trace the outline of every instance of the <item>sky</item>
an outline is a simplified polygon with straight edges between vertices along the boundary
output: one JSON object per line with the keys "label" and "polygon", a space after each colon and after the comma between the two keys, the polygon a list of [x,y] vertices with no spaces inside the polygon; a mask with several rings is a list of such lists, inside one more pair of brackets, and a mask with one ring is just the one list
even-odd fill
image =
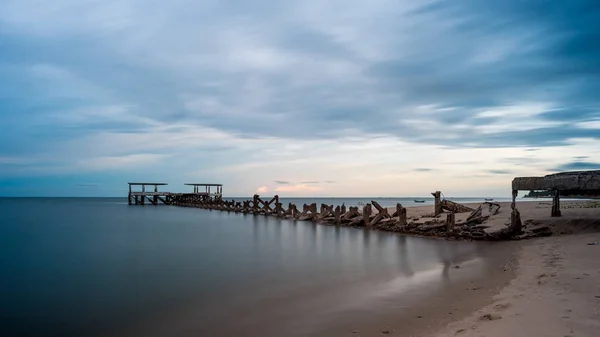
{"label": "sky", "polygon": [[182,183],[223,183],[226,196],[248,196],[254,193],[287,196],[424,196],[439,189],[447,196],[510,196],[510,181],[516,176],[543,175],[560,171],[600,169],[600,3],[596,0],[561,1],[521,0],[491,1],[384,0],[376,1],[336,0],[273,1],[183,0],[1,0],[0,9],[0,196],[126,196],[128,181],[168,182],[167,191],[187,191]]}

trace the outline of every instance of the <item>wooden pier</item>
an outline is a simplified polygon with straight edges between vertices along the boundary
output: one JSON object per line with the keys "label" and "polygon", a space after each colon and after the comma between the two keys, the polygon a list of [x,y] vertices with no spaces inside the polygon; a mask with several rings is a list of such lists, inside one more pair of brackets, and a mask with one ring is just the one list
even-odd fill
{"label": "wooden pier", "polygon": [[[166,186],[168,183],[156,183],[146,182],[142,183],[136,182],[130,182],[129,184],[128,203],[130,205],[144,205],[148,204],[153,205],[163,204],[167,205],[178,204],[192,204],[200,202],[205,202],[209,200],[220,200],[222,197],[222,184],[187,183],[183,185],[189,186],[193,186],[193,193],[181,193],[161,192],[157,191],[159,186]],[[133,191],[131,186],[141,186],[141,191]],[[212,187],[216,188],[211,191]]]}
{"label": "wooden pier", "polygon": [[[130,183],[129,182],[128,205],[145,205],[147,200],[151,205],[156,205],[160,202],[164,204],[169,204],[170,200],[171,193],[167,192],[158,192],[158,186],[164,186],[168,184],[164,183],[136,183],[138,182]],[[134,186],[141,186],[141,191],[133,191],[132,188]],[[153,190],[147,190],[146,187],[148,186],[153,187]]]}
{"label": "wooden pier", "polygon": [[[254,195],[252,199],[236,201],[222,199],[222,184],[188,183],[184,185],[194,187],[191,193],[158,192],[158,186],[167,185],[163,183],[129,183],[130,188],[129,197],[129,205],[145,205],[147,200],[153,205],[161,204],[256,215],[271,216],[283,219],[318,222],[324,224],[382,230],[422,236],[449,237],[459,239],[494,240],[546,235],[546,233],[523,233],[519,220],[512,222],[510,226],[496,233],[486,233],[480,225],[490,217],[482,215],[482,206],[474,209],[441,198],[441,192],[432,193],[435,200],[431,215],[422,216],[429,219],[424,221],[417,218],[407,219],[407,209],[398,203],[392,208],[383,207],[374,200],[359,208],[358,206],[334,205],[321,204],[319,208],[316,203],[303,204],[301,209],[291,202],[286,207],[281,203],[278,194],[269,199],[263,199],[258,195]],[[490,209],[490,214],[496,215],[500,207],[499,203],[485,203]],[[470,213],[464,222],[457,223],[455,213]],[[133,192],[131,186],[142,186],[142,192]],[[154,186],[154,191],[146,192],[146,186]],[[448,212],[446,217],[442,218],[442,212]]]}

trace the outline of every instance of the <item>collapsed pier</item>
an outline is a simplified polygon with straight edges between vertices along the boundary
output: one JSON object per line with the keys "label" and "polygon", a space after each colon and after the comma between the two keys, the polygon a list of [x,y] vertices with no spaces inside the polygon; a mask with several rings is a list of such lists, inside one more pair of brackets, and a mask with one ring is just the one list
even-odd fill
{"label": "collapsed pier", "polygon": [[[417,217],[408,217],[406,208],[398,203],[393,207],[384,207],[374,200],[360,207],[354,206],[320,204],[304,204],[300,207],[292,203],[284,206],[278,194],[266,200],[257,194],[248,200],[223,200],[221,184],[208,184],[188,183],[184,185],[193,187],[193,191],[189,193],[158,192],[158,186],[164,186],[164,183],[130,183],[129,203],[133,205],[145,205],[145,200],[156,206],[160,202],[167,205],[205,209],[247,214],[267,216],[300,221],[310,221],[328,225],[354,227],[383,230],[421,236],[429,236],[477,240],[498,240],[542,235],[538,233],[524,233],[522,227],[510,225],[500,231],[490,233],[485,231],[486,226],[482,225],[489,217],[499,213],[500,204],[487,202],[475,209],[442,198],[440,190],[433,193],[434,203],[431,213]],[[142,185],[142,192],[131,192],[131,186]],[[147,185],[154,186],[154,191],[146,192]]]}

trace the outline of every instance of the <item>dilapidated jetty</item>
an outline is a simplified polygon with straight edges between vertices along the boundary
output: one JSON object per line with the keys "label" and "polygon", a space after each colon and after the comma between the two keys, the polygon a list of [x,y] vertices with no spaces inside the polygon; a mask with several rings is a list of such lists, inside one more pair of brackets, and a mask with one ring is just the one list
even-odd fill
{"label": "dilapidated jetty", "polygon": [[[186,186],[193,186],[193,191],[186,193],[159,192],[158,187],[167,183],[129,183],[128,201],[130,205],[161,204],[266,216],[303,221],[312,221],[329,225],[359,227],[404,233],[414,235],[443,237],[459,239],[492,240],[522,239],[528,237],[545,236],[553,234],[548,226],[534,227],[522,223],[520,213],[516,206],[516,197],[519,190],[553,190],[554,199],[551,216],[561,216],[559,196],[600,196],[600,171],[585,171],[560,173],[541,177],[517,177],[512,181],[513,199],[510,216],[500,212],[501,204],[487,201],[474,208],[444,199],[440,191],[431,193],[434,198],[432,213],[408,218],[406,208],[399,203],[392,207],[383,207],[374,200],[360,207],[356,206],[318,204],[314,203],[298,206],[292,203],[284,206],[277,194],[267,200],[256,194],[249,200],[223,200],[223,185],[208,183],[187,183]],[[488,223],[493,222],[497,223],[500,216],[501,226],[491,230]],[[131,186],[141,186],[141,191],[133,191]],[[501,219],[510,219],[509,223]]]}
{"label": "dilapidated jetty", "polygon": [[[166,186],[168,183],[160,183],[146,182],[142,183],[134,182],[130,182],[129,184],[128,203],[130,205],[145,205],[147,200],[150,205],[157,205],[160,203],[167,205],[202,202],[210,200],[218,200],[222,198],[222,184],[200,183],[186,183],[184,185],[193,187],[193,192],[189,193],[158,192],[158,186]],[[141,185],[141,191],[134,191],[132,187]],[[147,189],[148,185],[151,189]],[[211,191],[214,186],[215,189]]]}

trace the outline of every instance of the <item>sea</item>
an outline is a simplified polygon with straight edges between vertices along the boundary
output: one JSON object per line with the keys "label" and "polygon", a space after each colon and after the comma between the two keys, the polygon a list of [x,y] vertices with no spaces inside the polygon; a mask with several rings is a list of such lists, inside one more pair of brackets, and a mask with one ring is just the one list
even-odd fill
{"label": "sea", "polygon": [[[449,289],[462,289],[464,285],[489,276],[507,256],[493,243],[462,242],[404,236],[399,234],[354,228],[345,228],[276,218],[170,206],[129,206],[125,198],[0,198],[0,330],[3,336],[323,336],[348,332],[375,324],[373,320],[388,318],[395,322],[439,301],[458,301],[465,296]],[[432,198],[282,198],[280,202],[300,205],[312,202],[352,206],[376,200],[384,207],[400,203],[408,207],[417,205],[414,200],[426,200],[425,205],[434,203]],[[455,198],[456,202],[482,202],[484,198]]]}

